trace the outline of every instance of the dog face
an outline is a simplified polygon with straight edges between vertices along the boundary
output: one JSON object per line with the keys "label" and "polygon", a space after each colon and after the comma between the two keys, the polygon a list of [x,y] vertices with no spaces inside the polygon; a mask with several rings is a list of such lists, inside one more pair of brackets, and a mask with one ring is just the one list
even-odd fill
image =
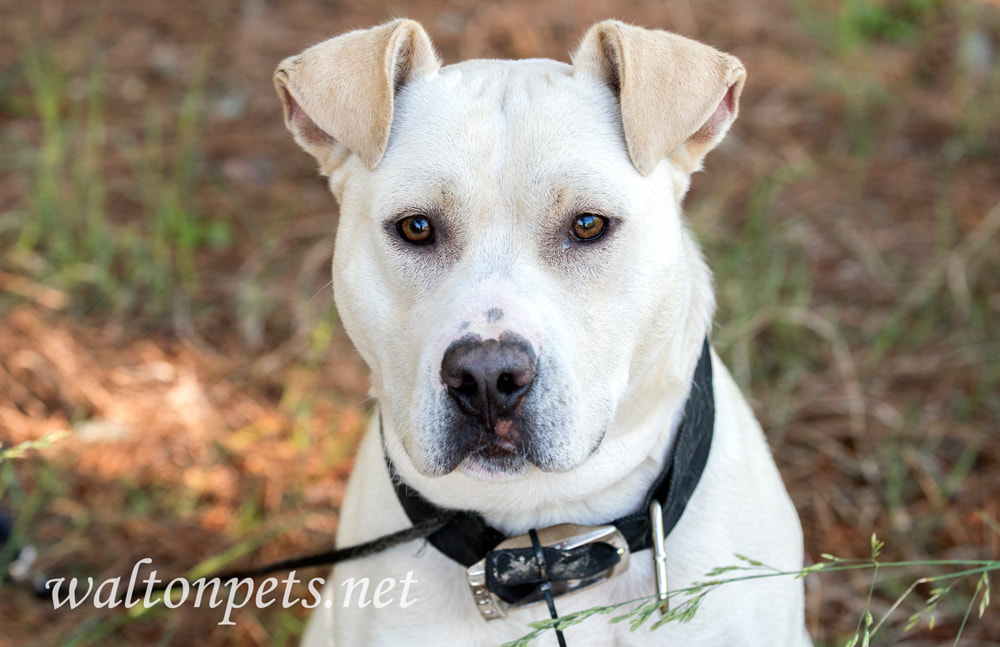
{"label": "dog face", "polygon": [[420,472],[437,476],[459,471],[480,479],[513,479],[533,470],[567,472],[587,460],[616,429],[630,396],[662,353],[679,349],[711,316],[709,276],[680,218],[680,201],[703,155],[721,139],[735,115],[744,74],[737,60],[686,39],[614,23],[600,23],[589,31],[570,65],[545,60],[468,62],[441,68],[422,29],[414,22],[402,21],[328,40],[281,64],[275,77],[289,127],[301,145],[316,157],[342,207],[333,266],[334,288],[340,317],[373,373],[373,388],[391,428]]}
{"label": "dog face", "polygon": [[[543,61],[475,62],[446,68],[433,77],[408,84],[397,96],[393,133],[379,167],[346,181],[342,204],[352,206],[341,221],[334,264],[335,290],[342,317],[373,370],[375,383],[411,458],[426,473],[445,474],[457,467],[488,476],[516,475],[532,464],[544,470],[568,470],[583,461],[601,443],[624,391],[638,342],[675,322],[678,314],[667,295],[683,292],[684,256],[673,183],[643,178],[632,165],[622,139],[616,102],[610,90],[595,78],[574,76],[569,66]],[[628,258],[637,252],[658,261],[637,268]]]}

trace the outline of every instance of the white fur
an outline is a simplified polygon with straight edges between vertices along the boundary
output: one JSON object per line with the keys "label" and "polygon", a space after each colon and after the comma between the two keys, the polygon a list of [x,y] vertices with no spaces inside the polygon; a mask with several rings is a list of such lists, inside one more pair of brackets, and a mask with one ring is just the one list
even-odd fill
{"label": "white fur", "polygon": [[[479,511],[492,525],[511,535],[558,523],[602,524],[635,510],[663,463],[676,430],[714,307],[710,273],[682,220],[680,206],[692,163],[683,167],[667,156],[646,175],[630,159],[617,98],[600,79],[553,60],[464,62],[412,79],[396,92],[390,133],[383,157],[373,169],[339,144],[321,161],[342,208],[332,272],[339,315],[372,372],[372,391],[380,406],[385,448],[406,483],[439,506]],[[714,440],[705,472],[680,522],[666,540],[671,588],[687,587],[714,567],[734,564],[736,552],[788,571],[802,566],[801,527],[756,420],[720,360],[713,355],[716,416]],[[476,610],[461,566],[421,541],[335,567],[323,593],[335,604],[315,611],[302,642],[306,647],[392,645],[496,646],[528,632],[527,622],[548,618],[544,605],[513,612],[505,621],[486,623]],[[546,465],[512,473],[485,472],[467,461],[445,475],[435,465],[448,440],[442,417],[441,357],[448,345],[469,331],[490,339],[509,329],[531,342],[539,357],[539,375],[531,393],[544,434]],[[781,577],[725,586],[710,595],[690,624],[671,623],[651,634],[598,616],[565,632],[570,647],[621,645],[805,645],[802,581]],[[389,481],[376,415],[360,450],[341,511],[337,545],[350,546],[409,526]],[[646,551],[633,555],[627,573],[587,591],[556,599],[562,614],[653,594],[652,556]],[[341,608],[347,578],[400,579],[413,570],[410,608]],[[449,233],[438,254],[394,242],[392,222],[407,209],[442,212]],[[583,210],[609,214],[618,221],[600,246],[563,244],[573,214]],[[497,307],[504,318],[492,324],[484,314]],[[551,631],[536,644],[555,645]]]}

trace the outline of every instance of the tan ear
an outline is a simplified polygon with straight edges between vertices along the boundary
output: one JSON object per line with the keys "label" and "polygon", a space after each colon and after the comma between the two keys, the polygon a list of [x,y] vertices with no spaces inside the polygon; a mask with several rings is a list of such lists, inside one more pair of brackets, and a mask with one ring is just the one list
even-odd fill
{"label": "tan ear", "polygon": [[386,148],[393,116],[395,92],[412,79],[431,75],[439,69],[440,62],[426,33],[418,22],[410,20],[397,20],[374,28],[355,31],[327,40],[281,62],[275,72],[274,83],[283,104],[285,122],[297,143],[319,161],[322,174],[330,174],[330,157],[336,143],[342,144],[359,156],[368,169],[376,168]]}
{"label": "tan ear", "polygon": [[704,155],[720,142],[737,116],[740,95],[746,76],[745,69],[738,59],[708,46],[665,31],[644,29],[615,21],[603,21],[590,28],[573,57],[574,70],[602,79],[619,98],[627,147],[634,166],[644,175],[650,174],[661,160],[668,156],[690,173],[697,170]]}

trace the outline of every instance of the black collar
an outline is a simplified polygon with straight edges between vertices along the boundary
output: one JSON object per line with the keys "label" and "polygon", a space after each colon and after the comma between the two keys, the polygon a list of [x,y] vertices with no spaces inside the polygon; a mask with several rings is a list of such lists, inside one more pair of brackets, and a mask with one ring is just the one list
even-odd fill
{"label": "black collar", "polygon": [[[641,505],[636,511],[611,522],[624,536],[632,553],[651,547],[653,543],[648,513],[651,502],[657,501],[662,505],[664,537],[670,533],[681,517],[699,481],[707,461],[713,434],[715,409],[710,348],[706,338],[694,375],[691,389],[673,447],[662,471],[649,489]],[[472,511],[446,511],[429,502],[402,481],[386,456],[399,501],[413,525],[426,524],[429,520],[448,515],[450,520],[427,538],[444,555],[468,567],[485,558],[487,562],[487,582],[490,590],[508,602],[515,602],[534,588],[537,582],[531,575],[522,578],[510,571],[523,570],[505,567],[526,557],[518,552],[532,549],[492,550],[507,537],[500,531],[488,525],[481,515]],[[560,573],[567,579],[581,577],[581,569],[600,570],[608,567],[620,557],[605,544],[586,544],[570,551],[554,551],[546,555],[550,579],[560,579]]]}

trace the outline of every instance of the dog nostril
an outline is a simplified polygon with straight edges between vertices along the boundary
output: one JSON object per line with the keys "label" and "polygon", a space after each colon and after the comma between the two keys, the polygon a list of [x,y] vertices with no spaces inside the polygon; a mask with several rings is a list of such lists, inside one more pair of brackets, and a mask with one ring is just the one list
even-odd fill
{"label": "dog nostril", "polygon": [[462,396],[470,397],[476,394],[478,387],[477,381],[475,379],[470,373],[463,373],[459,386],[455,388],[455,391]]}
{"label": "dog nostril", "polygon": [[500,375],[497,381],[497,388],[500,393],[504,395],[512,395],[522,388],[517,382],[513,374],[504,372]]}

